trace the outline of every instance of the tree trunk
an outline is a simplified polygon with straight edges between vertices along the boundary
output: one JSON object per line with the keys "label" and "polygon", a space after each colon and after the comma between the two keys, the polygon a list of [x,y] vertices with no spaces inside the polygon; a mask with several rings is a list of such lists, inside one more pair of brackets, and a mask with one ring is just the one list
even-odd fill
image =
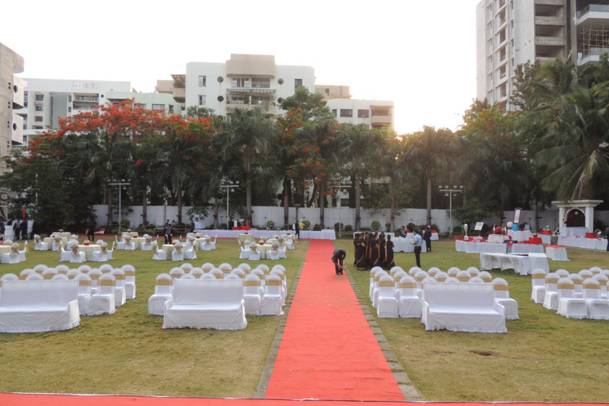
{"label": "tree trunk", "polygon": [[431,227],[432,218],[431,214],[432,200],[432,183],[431,176],[427,176],[427,207],[426,205],[427,212],[427,225]]}
{"label": "tree trunk", "polygon": [[360,204],[361,186],[358,178],[354,177],[355,183],[354,181],[355,197],[355,223],[354,227],[355,231],[359,231],[360,229],[361,216],[360,215]]}
{"label": "tree trunk", "polygon": [[107,224],[108,226],[112,225],[113,221],[113,197],[112,188],[111,186],[106,188],[107,192]]}
{"label": "tree trunk", "polygon": [[389,231],[393,232],[396,228],[395,227],[395,223],[396,199],[391,184],[389,185],[390,191],[389,189],[390,199],[390,218],[391,230]]}
{"label": "tree trunk", "polygon": [[320,223],[322,230],[324,227],[325,221],[324,217],[325,201],[326,198],[325,193],[325,185],[324,180],[320,180],[319,193],[319,199],[320,219]]}
{"label": "tree trunk", "polygon": [[[219,210],[218,199],[214,198],[214,211],[213,215],[214,221],[214,227],[215,229],[219,229]],[[227,223],[228,221],[228,212],[227,214]]]}
{"label": "tree trunk", "polygon": [[283,199],[284,221],[284,227],[288,227],[289,229],[289,200],[290,182],[288,177],[284,177]]}
{"label": "tree trunk", "polygon": [[252,224],[252,214],[251,210],[252,202],[252,183],[251,174],[247,172],[246,177],[246,224],[249,226],[253,225]]}
{"label": "tree trunk", "polygon": [[179,188],[177,194],[177,201],[176,199],[178,214],[177,212],[177,216],[178,224],[181,225],[182,223],[182,211],[183,199],[183,195],[181,189],[182,188]]}
{"label": "tree trunk", "polygon": [[143,193],[142,208],[142,217],[143,225],[146,226],[148,222],[147,217],[147,196],[148,190],[146,186]]}

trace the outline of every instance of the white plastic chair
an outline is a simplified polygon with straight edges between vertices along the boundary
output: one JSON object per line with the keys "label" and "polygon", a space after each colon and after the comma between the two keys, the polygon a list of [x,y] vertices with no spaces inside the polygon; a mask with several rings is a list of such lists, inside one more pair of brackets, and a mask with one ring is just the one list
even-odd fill
{"label": "white plastic chair", "polygon": [[495,278],[492,282],[495,293],[495,302],[503,306],[505,310],[504,312],[506,320],[515,320],[519,319],[518,305],[517,301],[509,297],[509,287],[507,281],[501,278]]}
{"label": "white plastic chair", "polygon": [[102,274],[98,281],[98,288],[91,296],[89,304],[89,315],[113,314],[116,310],[115,297],[115,277],[111,274]]}
{"label": "white plastic chair", "polygon": [[534,269],[532,272],[532,277],[531,281],[532,287],[531,294],[531,298],[534,303],[539,304],[544,302],[545,292],[546,291],[545,282],[546,272],[542,269]]}
{"label": "white plastic chair", "polygon": [[543,304],[543,307],[552,310],[556,311],[558,306],[558,295],[557,284],[560,278],[554,273],[548,273],[545,278],[545,292]]}
{"label": "white plastic chair", "polygon": [[376,308],[378,317],[381,318],[395,318],[399,317],[398,301],[396,299],[395,282],[387,273],[386,275],[381,276],[378,282],[378,295]]}
{"label": "white plastic chair", "polygon": [[596,320],[609,320],[609,300],[601,297],[600,290],[600,284],[598,280],[593,278],[588,278],[583,283],[583,293],[587,308],[588,318]]}
{"label": "white plastic chair", "polygon": [[260,315],[282,315],[282,307],[283,301],[281,293],[282,283],[281,279],[276,275],[269,275],[265,278],[264,285],[264,294],[261,301],[260,310]]}
{"label": "white plastic chair", "polygon": [[172,298],[171,292],[173,281],[172,276],[166,273],[162,273],[155,278],[155,287],[154,294],[149,297],[148,304],[148,313],[151,315],[163,315],[165,310],[165,305],[166,301]]}
{"label": "white plastic chair", "polygon": [[567,278],[560,278],[557,285],[558,293],[558,302],[557,313],[565,317],[569,318],[582,319],[587,318],[588,313],[585,299],[575,297],[575,283],[571,280]]}
{"label": "white plastic chair", "polygon": [[421,318],[421,301],[417,294],[416,282],[414,278],[408,275],[405,275],[399,281],[397,294],[398,296],[398,313],[400,318]]}

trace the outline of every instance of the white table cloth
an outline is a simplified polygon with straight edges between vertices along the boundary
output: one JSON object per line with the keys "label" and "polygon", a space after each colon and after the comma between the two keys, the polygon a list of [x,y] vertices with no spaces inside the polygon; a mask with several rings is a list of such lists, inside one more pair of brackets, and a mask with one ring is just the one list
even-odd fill
{"label": "white table cloth", "polygon": [[546,246],[546,256],[552,260],[557,261],[569,261],[566,248],[561,246]]}
{"label": "white table cloth", "polygon": [[514,241],[528,241],[530,237],[534,236],[533,235],[531,231],[527,230],[523,231],[508,231],[508,236],[510,236],[513,242]]}
{"label": "white table cloth", "polygon": [[542,269],[547,272],[549,272],[549,266],[547,258],[545,254],[534,253],[521,255],[513,254],[485,253],[480,253],[480,266],[482,270],[486,270],[499,269],[503,270],[512,269],[519,275],[529,275],[533,269]]}
{"label": "white table cloth", "polygon": [[561,245],[571,247],[586,249],[604,251],[607,249],[607,238],[601,238],[599,239],[595,238],[575,237],[571,236],[569,237],[559,237],[558,244]]}
{"label": "white table cloth", "polygon": [[[242,235],[247,235],[252,236],[257,239],[262,238],[267,239],[279,235],[284,235],[289,234],[294,235],[294,232],[289,230],[250,230],[246,231],[242,230],[194,230],[198,233],[218,238],[237,239]],[[305,230],[300,230],[300,238],[303,239],[332,240],[336,240],[336,235],[334,230],[330,229],[330,230],[313,231]]]}
{"label": "white table cloth", "polygon": [[9,254],[11,251],[11,246],[9,245],[0,245],[0,255],[5,254]]}
{"label": "white table cloth", "polygon": [[544,246],[540,244],[532,244],[518,243],[514,243],[511,247],[511,253],[516,254],[539,253],[544,253]]}
{"label": "white table cloth", "polygon": [[[414,252],[414,238],[408,237],[397,237],[392,240],[394,244],[394,250],[393,248],[394,253],[399,252],[405,252],[407,253]],[[426,252],[426,244],[423,239],[421,247],[421,251],[422,253]]]}
{"label": "white table cloth", "polygon": [[499,243],[487,242],[476,240],[470,240],[466,241],[462,240],[456,240],[456,252],[475,253],[489,252],[492,253],[505,253],[507,249],[507,243]]}

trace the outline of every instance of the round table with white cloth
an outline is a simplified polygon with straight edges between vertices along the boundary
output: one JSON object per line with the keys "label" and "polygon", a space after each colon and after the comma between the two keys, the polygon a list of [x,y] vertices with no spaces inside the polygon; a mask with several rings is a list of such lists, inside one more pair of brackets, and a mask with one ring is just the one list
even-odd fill
{"label": "round table with white cloth", "polygon": [[[394,253],[399,252],[404,252],[408,253],[410,252],[414,252],[414,239],[409,237],[397,237],[392,240],[394,244],[394,248],[393,249]],[[421,249],[422,253],[426,252],[426,244],[424,240],[422,240]]]}
{"label": "round table with white cloth", "polygon": [[515,254],[536,253],[544,253],[544,249],[543,245],[539,244],[514,243],[513,243],[511,247],[511,253]]}
{"label": "round table with white cloth", "polygon": [[3,254],[9,254],[11,251],[11,246],[9,245],[0,245],[0,255]]}
{"label": "round table with white cloth", "polygon": [[165,252],[167,256],[167,258],[171,258],[171,255],[174,249],[174,244],[163,244],[162,248]]}
{"label": "round table with white cloth", "polygon": [[519,275],[528,275],[535,269],[543,269],[546,273],[549,272],[549,266],[547,258],[545,254],[534,253],[528,254],[512,254],[490,253],[480,253],[480,266],[481,270],[486,270],[499,269],[503,270],[512,269]]}

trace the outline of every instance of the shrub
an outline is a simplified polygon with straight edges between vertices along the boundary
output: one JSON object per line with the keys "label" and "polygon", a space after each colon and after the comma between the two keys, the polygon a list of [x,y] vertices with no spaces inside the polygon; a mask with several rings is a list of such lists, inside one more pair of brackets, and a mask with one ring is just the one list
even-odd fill
{"label": "shrub", "polygon": [[370,227],[374,232],[379,231],[379,230],[381,226],[380,222],[376,220],[375,220],[371,222],[371,227]]}
{"label": "shrub", "polygon": [[270,220],[268,220],[266,224],[267,229],[271,229],[270,230],[274,229],[275,225],[274,221]]}
{"label": "shrub", "polygon": [[432,224],[431,227],[432,231],[437,231],[435,232],[439,231],[439,229],[437,225],[436,224]]}
{"label": "shrub", "polygon": [[411,223],[408,223],[406,227],[409,232],[413,232],[416,228],[416,225],[414,223],[410,222]]}
{"label": "shrub", "polygon": [[311,225],[310,221],[306,219],[304,220],[302,220],[302,229],[305,230],[309,230]]}
{"label": "shrub", "polygon": [[387,232],[391,232],[391,223],[385,223],[385,231]]}
{"label": "shrub", "polygon": [[319,224],[315,224],[313,228],[314,231],[321,231],[322,229],[321,225]]}
{"label": "shrub", "polygon": [[343,224],[341,223],[335,223],[334,225],[334,229],[337,234],[341,229],[341,228],[344,229]]}
{"label": "shrub", "polygon": [[348,232],[352,232],[353,230],[353,226],[351,225],[345,225],[344,227],[344,231]]}
{"label": "shrub", "polygon": [[462,234],[463,232],[462,226],[455,226],[453,229],[453,233],[458,234]]}

